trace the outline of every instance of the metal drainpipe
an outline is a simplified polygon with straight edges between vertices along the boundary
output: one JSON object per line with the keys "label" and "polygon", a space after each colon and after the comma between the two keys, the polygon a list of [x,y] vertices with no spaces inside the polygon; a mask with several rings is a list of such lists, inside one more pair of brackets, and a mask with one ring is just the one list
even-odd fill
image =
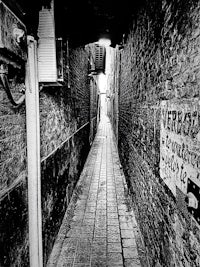
{"label": "metal drainpipe", "polygon": [[28,182],[28,205],[29,227],[29,247],[30,267],[43,267],[42,244],[42,230],[41,195],[41,188],[40,165],[40,133],[39,110],[39,85],[38,80],[37,57],[37,43],[33,36],[27,36],[28,50],[28,57],[26,71],[26,120],[27,142],[27,148]]}

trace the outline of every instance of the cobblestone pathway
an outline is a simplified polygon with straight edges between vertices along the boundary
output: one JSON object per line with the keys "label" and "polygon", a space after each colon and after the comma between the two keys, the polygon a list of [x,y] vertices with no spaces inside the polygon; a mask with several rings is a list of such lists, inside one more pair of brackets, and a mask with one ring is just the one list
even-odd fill
{"label": "cobblestone pathway", "polygon": [[69,205],[48,263],[47,267],[59,267],[63,266],[78,267],[86,266],[95,267],[116,267],[114,266],[123,267],[148,267],[147,263],[141,237],[135,219],[134,214],[130,209],[124,175],[120,167],[119,159],[109,120],[105,117],[101,122],[95,139],[79,181],[74,192],[72,199]]}

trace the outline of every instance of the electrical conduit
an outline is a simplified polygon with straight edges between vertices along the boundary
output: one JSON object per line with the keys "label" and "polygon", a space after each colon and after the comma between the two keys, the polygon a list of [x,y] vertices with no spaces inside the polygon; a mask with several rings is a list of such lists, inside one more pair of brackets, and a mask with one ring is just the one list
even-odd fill
{"label": "electrical conduit", "polygon": [[41,195],[41,188],[40,165],[40,133],[39,110],[39,85],[38,80],[37,57],[37,43],[32,36],[27,36],[28,48],[28,59],[26,69],[26,117],[27,139],[27,150],[28,172],[28,203],[29,225],[29,247],[30,267],[43,267],[42,244],[42,228]]}

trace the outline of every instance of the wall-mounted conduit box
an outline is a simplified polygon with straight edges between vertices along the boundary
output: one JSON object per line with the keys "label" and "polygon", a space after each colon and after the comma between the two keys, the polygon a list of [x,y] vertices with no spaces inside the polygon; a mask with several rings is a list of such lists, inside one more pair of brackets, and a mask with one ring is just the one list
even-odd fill
{"label": "wall-mounted conduit box", "polygon": [[40,10],[39,15],[38,38],[39,36],[38,45],[38,68],[39,82],[46,86],[58,86],[62,85],[63,79],[63,63],[62,42],[61,38],[56,39],[55,28],[54,5],[54,1],[51,1],[51,5],[48,7],[44,7]]}
{"label": "wall-mounted conduit box", "polygon": [[22,21],[1,1],[0,2],[0,62],[1,62],[12,65],[16,68],[21,68],[22,64],[26,61],[27,57],[26,33],[26,28]]}

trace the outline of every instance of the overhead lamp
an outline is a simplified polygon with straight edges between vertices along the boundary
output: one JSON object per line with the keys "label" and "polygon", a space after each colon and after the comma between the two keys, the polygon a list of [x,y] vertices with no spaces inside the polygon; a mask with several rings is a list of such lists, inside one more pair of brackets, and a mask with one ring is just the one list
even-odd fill
{"label": "overhead lamp", "polygon": [[101,38],[100,40],[99,38],[98,44],[102,46],[109,47],[111,44],[111,40],[106,38]]}

